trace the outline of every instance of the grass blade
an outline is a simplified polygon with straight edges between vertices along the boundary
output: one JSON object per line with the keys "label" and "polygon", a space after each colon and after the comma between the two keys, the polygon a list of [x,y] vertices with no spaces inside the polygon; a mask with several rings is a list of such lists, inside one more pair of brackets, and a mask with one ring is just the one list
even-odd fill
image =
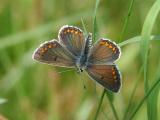
{"label": "grass blade", "polygon": [[135,0],[132,0],[130,4],[127,16],[126,16],[124,24],[122,30],[121,35],[119,41],[120,43],[122,40],[124,35],[127,28],[128,22],[131,15],[132,7],[133,9],[133,4]]}
{"label": "grass blade", "polygon": [[98,106],[94,119],[95,120],[97,120],[100,110],[100,109],[102,105],[103,100],[106,90],[104,89],[101,96]]}
{"label": "grass blade", "polygon": [[93,17],[93,39],[94,43],[97,38],[98,34],[98,29],[96,16],[98,8],[100,1],[101,0],[96,0],[94,12]]}
{"label": "grass blade", "polygon": [[116,120],[119,120],[119,118],[113,103],[113,95],[110,91],[106,91],[107,99],[108,97],[109,103],[110,105]]}
{"label": "grass blade", "polygon": [[85,23],[84,22],[83,18],[81,18],[81,21],[83,28],[85,36],[87,37],[88,34]]}
{"label": "grass blade", "polygon": [[[149,40],[151,35],[152,29],[157,17],[160,10],[160,0],[157,0],[153,5],[150,10],[145,20],[142,31],[142,38],[141,45],[141,49],[142,53],[141,51],[142,58],[144,65],[144,83],[145,93],[148,93],[149,85],[147,76],[148,72],[147,73],[148,65],[147,67],[148,60],[148,56],[149,44]],[[148,119],[151,119],[156,120],[157,118],[157,108],[156,110],[157,104],[153,103],[153,96],[151,99],[151,97],[147,99],[147,111]]]}
{"label": "grass blade", "polygon": [[122,120],[126,120],[126,119],[128,116],[129,111],[131,107],[131,103],[135,94],[136,90],[137,86],[138,87],[140,79],[141,81],[140,77],[142,73],[143,67],[144,66],[142,66],[139,72],[138,78],[135,83],[134,87],[130,96],[128,104],[126,109]]}
{"label": "grass blade", "polygon": [[[121,48],[122,47],[128,44],[136,43],[137,42],[141,42],[141,36],[137,36],[132,38],[131,38],[122,42],[118,44]],[[160,35],[152,35],[150,38],[150,40],[160,40]]]}
{"label": "grass blade", "polygon": [[135,115],[138,111],[144,102],[149,96],[155,88],[159,85],[160,85],[160,78],[159,78],[150,89],[149,91],[148,89],[148,91],[141,101],[138,105],[134,111],[131,115],[129,119],[130,120],[132,120]]}

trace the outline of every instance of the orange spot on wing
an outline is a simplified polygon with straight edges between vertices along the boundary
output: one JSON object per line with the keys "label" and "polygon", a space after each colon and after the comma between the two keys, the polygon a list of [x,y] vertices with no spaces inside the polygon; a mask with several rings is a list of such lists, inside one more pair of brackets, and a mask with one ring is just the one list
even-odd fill
{"label": "orange spot on wing", "polygon": [[106,42],[106,44],[104,45],[108,46],[110,45]]}
{"label": "orange spot on wing", "polygon": [[54,46],[50,44],[49,43],[48,48],[52,48]]}
{"label": "orange spot on wing", "polygon": [[101,40],[100,45],[105,45],[106,43],[106,41],[102,41]]}
{"label": "orange spot on wing", "polygon": [[78,31],[75,31],[75,34],[78,34]]}
{"label": "orange spot on wing", "polygon": [[75,32],[73,31],[75,30],[71,30],[71,33]]}
{"label": "orange spot on wing", "polygon": [[109,45],[109,48],[113,48],[113,46],[111,45]]}
{"label": "orange spot on wing", "polygon": [[49,49],[46,47],[43,49],[46,51]]}
{"label": "orange spot on wing", "polygon": [[113,71],[112,74],[115,75],[115,71]]}
{"label": "orange spot on wing", "polygon": [[56,44],[54,43],[50,43],[49,45],[48,43],[48,48],[52,48],[56,47]]}

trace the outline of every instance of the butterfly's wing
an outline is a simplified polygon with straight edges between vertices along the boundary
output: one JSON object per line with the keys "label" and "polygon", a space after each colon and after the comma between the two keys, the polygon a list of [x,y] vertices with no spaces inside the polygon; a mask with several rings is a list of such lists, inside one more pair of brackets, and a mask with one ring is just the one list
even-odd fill
{"label": "butterfly's wing", "polygon": [[91,49],[90,54],[88,60],[89,63],[92,64],[111,64],[117,60],[120,56],[121,50],[120,52],[120,48],[115,44],[117,43],[111,42],[111,41],[107,39],[101,38],[101,39],[97,41]]}
{"label": "butterfly's wing", "polygon": [[121,76],[118,69],[117,69],[116,65],[90,65],[88,66],[87,66],[86,70],[90,77],[101,85],[105,88],[111,90],[113,92],[118,92],[120,88],[121,84]]}
{"label": "butterfly's wing", "polygon": [[76,27],[72,26],[71,26],[66,25],[64,26],[60,29],[58,37],[60,41],[71,53],[77,57],[79,57],[81,54],[82,49],[84,49],[85,43],[85,39],[84,34],[82,30]]}
{"label": "butterfly's wing", "polygon": [[40,62],[50,64],[55,66],[68,67],[74,67],[75,65],[75,60],[74,56],[61,45],[60,44],[58,41],[54,40],[50,41],[49,41],[42,44],[36,49],[32,57],[36,60]]}

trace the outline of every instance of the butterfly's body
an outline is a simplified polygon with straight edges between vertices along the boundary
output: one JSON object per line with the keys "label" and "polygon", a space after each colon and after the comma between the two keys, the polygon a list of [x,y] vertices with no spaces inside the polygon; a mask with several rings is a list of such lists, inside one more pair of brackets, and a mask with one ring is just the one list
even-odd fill
{"label": "butterfly's body", "polygon": [[97,41],[93,46],[92,44],[92,40],[90,32],[86,39],[83,32],[83,31],[77,27],[65,25],[59,31],[58,40],[54,40],[43,43],[38,49],[36,49],[33,55],[33,59],[34,59],[40,62],[62,67],[76,68],[81,72],[85,70],[91,78],[107,89],[108,89],[114,92],[118,92],[120,88],[121,84],[121,76],[117,67],[114,62],[120,57],[120,48],[113,42],[107,39],[102,38]]}
{"label": "butterfly's body", "polygon": [[78,71],[83,72],[86,68],[86,67],[89,63],[88,64],[88,59],[89,51],[91,47],[92,43],[91,35],[90,33],[86,39],[85,44],[85,45],[82,51],[81,50],[81,55],[80,56],[77,60],[76,62],[76,66],[78,69]]}

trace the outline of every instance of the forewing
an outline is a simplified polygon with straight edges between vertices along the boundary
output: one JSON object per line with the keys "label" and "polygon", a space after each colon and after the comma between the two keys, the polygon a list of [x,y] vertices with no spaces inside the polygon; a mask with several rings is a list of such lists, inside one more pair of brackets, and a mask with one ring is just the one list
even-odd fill
{"label": "forewing", "polygon": [[120,56],[121,50],[120,52],[120,48],[119,48],[116,43],[112,42],[111,41],[107,39],[101,38],[98,42],[97,41],[91,49],[90,54],[88,59],[89,61],[89,63],[94,64],[105,64],[109,63],[107,64],[111,63],[111,64],[117,60]]}
{"label": "forewing", "polygon": [[118,69],[117,69],[116,65],[91,65],[89,66],[88,66],[86,70],[90,77],[96,81],[105,88],[111,90],[113,92],[118,92],[120,88],[121,84],[121,76]]}
{"label": "forewing", "polygon": [[46,43],[41,44],[39,48],[36,49],[33,55],[33,59],[34,59],[40,62],[49,64],[57,66],[66,67],[74,67],[75,63],[75,59],[73,55],[59,44],[56,40],[51,40],[53,41],[44,42]]}
{"label": "forewing", "polygon": [[84,50],[85,43],[85,39],[84,34],[82,30],[76,27],[72,26],[64,25],[66,26],[64,26],[60,29],[59,34],[58,36],[60,41],[72,54],[76,56],[76,57],[81,55],[81,52],[83,48]]}

